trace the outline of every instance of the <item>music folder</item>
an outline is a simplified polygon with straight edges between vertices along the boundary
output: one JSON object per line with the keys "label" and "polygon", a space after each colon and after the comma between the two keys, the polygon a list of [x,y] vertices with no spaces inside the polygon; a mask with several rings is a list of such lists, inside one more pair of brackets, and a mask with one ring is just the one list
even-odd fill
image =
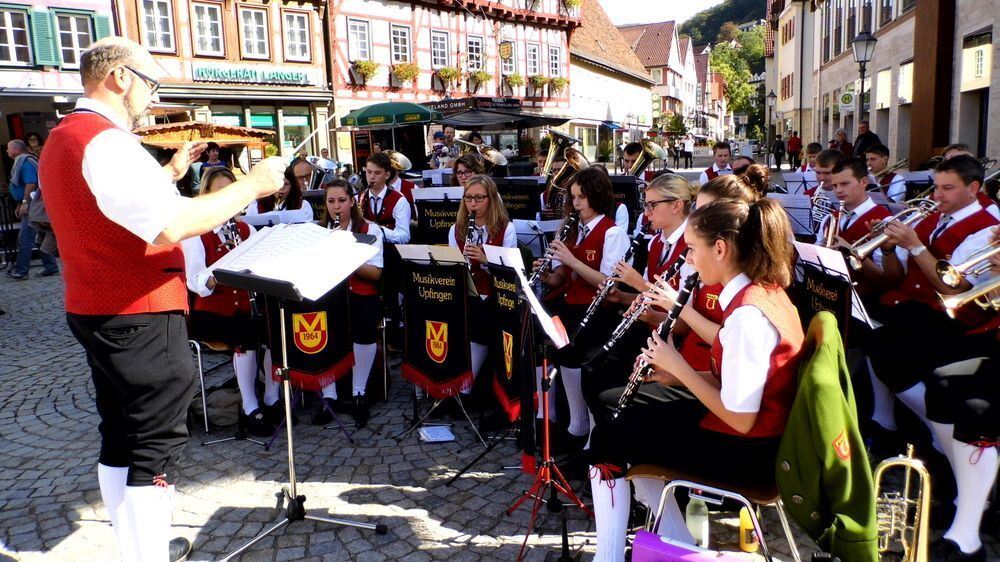
{"label": "music folder", "polygon": [[850,270],[843,255],[839,250],[813,244],[794,242],[799,261],[813,266],[831,276],[841,278],[852,284],[851,315],[856,319],[872,328],[877,328],[880,324],[869,316],[868,312],[851,281]]}
{"label": "music folder", "polygon": [[557,348],[562,348],[569,344],[569,340],[566,330],[558,316],[549,316],[539,301],[531,288],[525,275],[525,268],[519,249],[495,246],[485,244],[484,249],[487,256],[488,263],[512,268],[516,273],[524,295],[533,313],[538,319],[544,331]]}
{"label": "music folder", "polygon": [[[402,259],[423,264],[438,263],[446,264],[465,263],[465,256],[457,247],[433,245],[408,244],[396,246]],[[468,292],[468,296],[479,296],[469,270],[466,270]]]}
{"label": "music folder", "polygon": [[241,243],[209,268],[219,283],[255,291],[285,299],[299,301],[304,299],[315,301],[321,298],[377,253],[377,249],[371,245],[359,242],[351,232],[335,231],[310,223],[296,224],[282,224],[261,229],[247,240]]}

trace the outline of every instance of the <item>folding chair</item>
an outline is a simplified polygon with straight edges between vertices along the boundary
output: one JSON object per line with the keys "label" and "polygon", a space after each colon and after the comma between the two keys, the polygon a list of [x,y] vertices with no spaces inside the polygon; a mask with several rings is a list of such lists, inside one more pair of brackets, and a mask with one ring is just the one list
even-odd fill
{"label": "folding chair", "polygon": [[189,340],[189,345],[195,353],[198,371],[201,397],[203,412],[203,418],[206,435],[210,433],[207,411],[207,400],[205,386],[205,376],[229,364],[224,361],[206,370],[204,369],[203,360],[203,347],[214,353],[225,353],[231,356],[233,352],[232,347],[220,342],[211,342],[205,341]]}

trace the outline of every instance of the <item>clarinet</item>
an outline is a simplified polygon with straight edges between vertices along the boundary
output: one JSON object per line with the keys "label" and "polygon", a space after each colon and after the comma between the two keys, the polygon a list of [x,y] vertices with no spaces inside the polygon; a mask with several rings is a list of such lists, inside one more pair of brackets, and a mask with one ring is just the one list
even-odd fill
{"label": "clarinet", "polygon": [[[553,258],[550,252],[546,251],[539,266],[533,271],[529,281],[529,286],[535,286],[540,279],[542,273],[551,267],[551,263]],[[568,236],[570,231],[577,223],[579,219],[579,212],[575,211],[569,216],[557,235],[555,240],[564,241]]]}
{"label": "clarinet", "polygon": [[[654,366],[648,363],[640,356],[637,366],[630,376],[624,389],[612,414],[612,420],[619,418],[623,410],[631,405],[634,400],[635,396],[643,382],[654,370]],[[658,328],[659,335],[665,342],[669,335],[675,322],[689,298],[698,281],[698,273],[693,273],[687,280],[679,292],[676,301],[667,316]]]}
{"label": "clarinet", "polygon": [[[465,239],[464,246],[467,247],[473,243],[476,232],[476,211],[470,211],[466,237]],[[467,266],[470,271],[472,270],[472,264],[467,255],[465,257]]]}
{"label": "clarinet", "polygon": [[341,217],[339,213],[333,216],[335,217],[333,218],[332,229],[335,230],[339,230],[341,225]]}
{"label": "clarinet", "polygon": [[[610,351],[620,340],[632,326],[648,309],[650,305],[649,298],[642,296],[639,304],[634,307],[631,312],[625,315],[620,323],[613,331],[609,339],[595,357],[596,358]],[[685,248],[678,258],[668,269],[662,277],[665,283],[675,276],[686,261],[689,248]],[[659,281],[655,284],[659,285]]]}
{"label": "clarinet", "polygon": [[[616,284],[616,280],[612,276],[608,276],[599,288],[596,295],[589,305],[580,323],[574,332],[571,339],[575,339],[583,330]],[[633,257],[635,251],[644,240],[648,223],[641,227],[639,231],[631,241],[630,245],[627,250],[621,261],[628,263]]]}

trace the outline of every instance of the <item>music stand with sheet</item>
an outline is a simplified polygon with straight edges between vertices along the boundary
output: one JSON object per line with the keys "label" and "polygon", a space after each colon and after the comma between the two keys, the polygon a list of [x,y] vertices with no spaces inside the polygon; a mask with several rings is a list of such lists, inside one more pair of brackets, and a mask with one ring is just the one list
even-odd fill
{"label": "music stand with sheet", "polygon": [[514,223],[519,243],[524,244],[530,249],[534,257],[541,257],[545,252],[549,243],[549,237],[559,230],[564,221],[563,219],[547,220],[525,220],[515,219]]}
{"label": "music stand with sheet", "polygon": [[806,237],[815,237],[815,230],[812,218],[812,206],[811,199],[805,195],[799,195],[775,193],[768,193],[767,197],[777,200],[782,206],[788,215],[791,223],[794,235]]}
{"label": "music stand with sheet", "polygon": [[[235,248],[210,268],[219,283],[273,298],[278,304],[276,312],[279,318],[282,364],[277,370],[282,380],[285,408],[288,455],[289,487],[282,487],[285,517],[222,559],[229,560],[241,554],[268,536],[295,521],[310,520],[374,531],[378,534],[387,534],[387,525],[336,518],[307,515],[304,505],[307,497],[298,494],[294,462],[294,443],[291,419],[291,396],[285,323],[285,303],[319,299],[345,279],[375,254],[375,248],[362,244],[356,244],[353,236],[345,231],[332,231],[310,223],[294,225],[283,224],[261,230],[257,234]],[[330,255],[338,255],[338,260],[324,259]]]}
{"label": "music stand with sheet", "polygon": [[411,241],[416,244],[448,244],[447,235],[450,228],[455,222],[461,203],[464,190],[460,187],[431,187],[412,190],[416,211],[416,224]]}
{"label": "music stand with sheet", "polygon": [[787,193],[793,195],[803,195],[807,190],[817,186],[818,182],[811,179],[801,172],[793,172],[789,173],[781,173]]}

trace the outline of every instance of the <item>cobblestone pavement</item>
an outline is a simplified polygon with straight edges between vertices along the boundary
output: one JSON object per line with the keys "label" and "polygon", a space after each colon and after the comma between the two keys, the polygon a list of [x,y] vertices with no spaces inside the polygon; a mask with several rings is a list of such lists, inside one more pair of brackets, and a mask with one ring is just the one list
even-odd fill
{"label": "cobblestone pavement", "polygon": [[[466,427],[456,426],[457,443],[425,444],[413,436],[398,443],[388,435],[403,427],[403,413],[408,411],[407,386],[397,381],[389,402],[376,406],[369,427],[356,433],[353,446],[335,431],[302,423],[296,426],[296,470],[311,513],[385,523],[390,531],[385,535],[309,521],[296,522],[256,546],[241,560],[515,560],[529,522],[529,509],[523,508],[508,518],[502,513],[532,482],[519,471],[504,471],[502,466],[519,463],[513,445],[499,446],[451,488],[444,483],[482,450]],[[96,481],[97,419],[85,356],[68,331],[62,310],[62,279],[56,277],[0,282],[0,328],[0,560],[115,560],[117,549]],[[278,492],[287,478],[285,443],[282,435],[269,452],[247,441],[201,446],[206,437],[198,426],[179,464],[174,520],[175,531],[195,544],[191,560],[217,559],[280,519]],[[555,560],[559,554],[559,518],[542,510],[538,533],[531,535],[526,560]],[[575,510],[569,510],[570,544],[589,558],[595,538],[593,523]],[[764,518],[770,542],[784,560],[789,559],[773,509]],[[230,377],[225,368],[210,378],[210,385]],[[715,525],[720,536],[735,536],[723,525]],[[231,428],[213,429],[213,437],[227,436]]]}

